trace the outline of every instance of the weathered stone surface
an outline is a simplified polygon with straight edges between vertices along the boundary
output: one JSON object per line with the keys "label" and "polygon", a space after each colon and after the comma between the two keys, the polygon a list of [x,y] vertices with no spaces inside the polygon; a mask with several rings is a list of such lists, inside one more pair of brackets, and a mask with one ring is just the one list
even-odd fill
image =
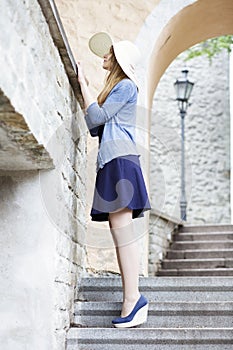
{"label": "weathered stone surface", "polygon": [[62,60],[68,77],[71,85],[73,89],[74,93],[78,100],[82,108],[84,107],[83,96],[82,98],[80,87],[77,80],[77,68],[76,63],[69,44],[59,15],[56,6],[55,1],[53,4],[47,0],[38,0],[49,27],[52,38],[59,51]]}
{"label": "weathered stone surface", "polygon": [[[66,332],[72,322],[74,294],[77,278],[83,269],[85,254],[83,232],[85,232],[85,194],[86,142],[87,130],[84,124],[82,111],[72,89],[60,55],[49,32],[48,26],[37,0],[27,1],[18,1],[16,10],[14,1],[1,1],[0,6],[1,20],[0,45],[1,50],[0,61],[1,70],[0,87],[4,94],[0,96],[0,113],[1,131],[0,166],[2,158],[7,156],[6,152],[11,155],[7,158],[8,169],[16,171],[6,173],[7,168],[3,166],[0,174],[1,208],[0,212],[1,226],[0,248],[2,253],[0,258],[1,274],[1,301],[5,304],[2,319],[4,342],[7,350],[14,348],[51,349],[64,349]],[[49,168],[40,165],[42,155],[47,162],[51,161],[54,169],[37,172],[20,172],[19,162],[27,169]],[[25,157],[16,158],[20,151]]]}
{"label": "weathered stone surface", "polygon": [[48,153],[42,144],[39,144],[31,132],[22,115],[13,111],[3,111],[4,108],[9,109],[13,109],[9,102],[9,107],[2,107],[2,111],[0,113],[0,136],[1,134],[0,143],[0,169],[5,170],[24,170],[47,169],[54,167],[52,160]]}
{"label": "weathered stone surface", "polygon": [[[230,223],[230,123],[229,100],[229,62],[227,54],[221,54],[214,59],[210,66],[207,59],[197,58],[188,63],[189,79],[195,82],[190,101],[192,103],[187,112],[185,119],[186,194],[188,203],[187,212],[187,221],[192,224],[205,223]],[[150,187],[152,199],[152,207],[161,208],[163,212],[169,213],[173,216],[180,217],[179,201],[180,197],[180,156],[181,158],[180,118],[173,84],[176,78],[180,76],[183,64],[182,57],[173,62],[162,78],[155,93],[151,129],[151,158]]]}
{"label": "weathered stone surface", "polygon": [[38,143],[34,136],[31,132],[24,118],[21,114],[17,113],[7,97],[4,94],[0,89],[0,165],[0,169],[5,170],[32,170],[53,168],[54,166],[51,158],[43,145]]}
{"label": "weathered stone surface", "polygon": [[53,289],[55,270],[54,261],[56,234],[56,230],[47,216],[40,198],[40,188],[38,180],[38,171],[0,173],[0,222],[0,248],[1,252],[0,259],[0,281],[1,335],[0,339],[1,347],[9,350],[15,348],[25,348],[29,344],[36,348],[47,349],[51,348],[52,341],[54,316],[53,305],[54,300]]}
{"label": "weathered stone surface", "polygon": [[209,350],[214,349],[218,350],[225,349],[230,350],[233,344],[232,333],[232,310],[233,278],[217,277],[191,277],[168,277],[140,278],[140,289],[149,301],[149,310],[147,322],[136,329],[112,329],[111,320],[119,315],[122,303],[122,291],[120,278],[113,277],[97,278],[86,278],[82,280],[82,286],[77,296],[77,302],[75,308],[75,320],[74,325],[67,333],[67,349],[76,350],[78,345],[82,349],[109,349],[110,345],[117,349],[170,349],[174,350],[187,349]]}
{"label": "weathered stone surface", "polygon": [[148,268],[148,272],[150,276],[154,276],[160,267],[161,262],[166,253],[172,239],[172,235],[173,235],[178,225],[182,225],[182,222],[166,215],[164,215],[158,211],[152,210],[150,216],[149,240],[149,247]]}

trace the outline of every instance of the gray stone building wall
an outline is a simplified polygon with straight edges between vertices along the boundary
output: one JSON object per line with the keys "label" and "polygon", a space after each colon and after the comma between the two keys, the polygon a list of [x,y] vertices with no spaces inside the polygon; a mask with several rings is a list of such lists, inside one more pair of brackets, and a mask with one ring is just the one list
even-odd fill
{"label": "gray stone building wall", "polygon": [[[1,17],[0,46],[0,64],[1,68],[0,87],[5,97],[1,100],[0,119],[1,123],[0,182],[0,269],[1,273],[0,290],[1,317],[0,348],[5,350],[20,349],[65,349],[66,332],[72,321],[75,290],[77,280],[80,276],[85,264],[85,251],[84,240],[86,221],[85,203],[86,183],[86,140],[87,130],[84,125],[82,112],[71,87],[60,56],[50,34],[48,26],[37,1],[14,1],[2,0],[0,6]],[[40,162],[40,158],[46,155],[45,160]],[[4,108],[3,100],[7,102]]]}
{"label": "gray stone building wall", "polygon": [[[229,56],[224,53],[213,59],[212,65],[207,58],[199,57],[187,62],[187,67],[189,71],[188,78],[195,83],[190,100],[191,105],[188,109],[185,119],[186,182],[186,194],[188,203],[187,212],[187,222],[191,224],[230,223],[230,121],[229,98]],[[181,71],[184,67],[183,57],[181,54],[169,67],[162,78],[155,93],[151,122],[151,138],[150,189],[152,200],[152,206],[171,216],[180,217],[179,199],[180,193],[180,162],[181,146],[180,117],[173,84],[177,78],[181,76]]]}
{"label": "gray stone building wall", "polygon": [[148,268],[148,276],[155,276],[161,265],[161,262],[165,255],[167,251],[172,240],[172,236],[177,230],[178,226],[182,224],[180,220],[176,218],[171,217],[157,210],[152,209],[150,213],[149,235],[149,239],[148,243],[149,245]]}

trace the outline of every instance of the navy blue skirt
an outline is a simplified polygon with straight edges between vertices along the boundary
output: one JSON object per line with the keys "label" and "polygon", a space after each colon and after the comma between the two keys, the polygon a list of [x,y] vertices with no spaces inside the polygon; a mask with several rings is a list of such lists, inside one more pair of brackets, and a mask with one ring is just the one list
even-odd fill
{"label": "navy blue skirt", "polygon": [[132,155],[120,157],[114,159],[108,163],[101,169],[97,172],[96,182],[91,215],[93,221],[108,221],[109,212],[114,212],[122,208],[128,208],[132,210],[132,218],[142,217],[144,211],[152,209],[151,208],[138,156]]}

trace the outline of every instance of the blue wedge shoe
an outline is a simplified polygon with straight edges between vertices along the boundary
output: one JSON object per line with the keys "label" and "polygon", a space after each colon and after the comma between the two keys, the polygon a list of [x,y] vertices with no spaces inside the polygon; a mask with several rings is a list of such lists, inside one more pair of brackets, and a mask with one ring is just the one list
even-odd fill
{"label": "blue wedge shoe", "polygon": [[139,325],[142,324],[147,321],[148,307],[148,302],[146,298],[142,295],[141,295],[134,308],[130,314],[126,317],[119,317],[113,320],[112,322],[115,328],[125,328],[134,327]]}

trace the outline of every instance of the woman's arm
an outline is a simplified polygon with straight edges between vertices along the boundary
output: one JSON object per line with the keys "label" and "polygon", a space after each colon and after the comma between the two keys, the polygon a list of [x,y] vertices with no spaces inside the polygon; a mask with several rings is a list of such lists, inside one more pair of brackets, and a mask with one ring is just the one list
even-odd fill
{"label": "woman's arm", "polygon": [[137,89],[136,85],[129,79],[124,79],[117,83],[111,91],[103,105],[99,106],[96,100],[92,96],[88,87],[85,76],[79,61],[78,64],[78,81],[79,81],[86,109],[85,120],[89,130],[93,130],[92,136],[97,136],[98,126],[105,124],[109,120],[116,115],[123,106],[132,99],[134,103],[136,103]]}
{"label": "woman's arm", "polygon": [[128,103],[136,105],[137,99],[137,88],[135,84],[129,79],[125,79],[117,83],[113,89],[112,89],[107,98],[101,107],[96,103],[92,103],[88,108],[85,117],[86,122],[89,130],[95,127],[106,123],[112,118]]}
{"label": "woman's arm", "polygon": [[[96,102],[92,96],[89,90],[88,86],[88,82],[83,72],[80,62],[77,62],[78,74],[78,81],[80,85],[82,94],[84,100],[85,110],[94,102]],[[98,136],[99,132],[99,126],[98,126],[89,130],[92,137]]]}
{"label": "woman's arm", "polygon": [[88,86],[87,81],[82,69],[80,62],[77,63],[78,71],[78,81],[80,85],[83,98],[84,99],[85,109],[87,109],[92,103],[96,102],[96,101],[91,94],[89,89]]}

